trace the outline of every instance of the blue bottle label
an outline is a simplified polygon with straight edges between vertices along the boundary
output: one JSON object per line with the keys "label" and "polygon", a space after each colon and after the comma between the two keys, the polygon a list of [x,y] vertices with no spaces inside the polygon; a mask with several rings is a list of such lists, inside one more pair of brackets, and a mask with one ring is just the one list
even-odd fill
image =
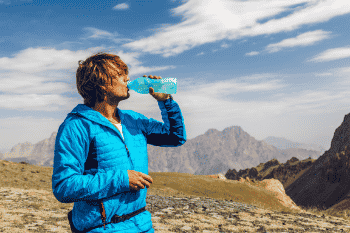
{"label": "blue bottle label", "polygon": [[137,79],[132,81],[127,82],[128,88],[133,90],[141,94],[148,94],[149,92],[149,87],[153,88],[155,92],[162,93],[171,94],[175,94],[177,90],[177,82],[176,78],[153,79],[152,79],[145,77],[141,77]]}

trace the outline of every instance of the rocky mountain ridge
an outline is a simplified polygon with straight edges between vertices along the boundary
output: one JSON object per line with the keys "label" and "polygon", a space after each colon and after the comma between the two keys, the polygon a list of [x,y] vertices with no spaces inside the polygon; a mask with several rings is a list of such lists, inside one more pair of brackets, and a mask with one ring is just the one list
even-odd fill
{"label": "rocky mountain ridge", "polygon": [[[220,131],[214,129],[210,129],[204,134],[189,140],[183,145],[179,147],[159,147],[148,145],[149,167],[149,172],[173,172],[188,173],[198,175],[208,175],[220,173],[224,174],[230,169],[243,169],[256,166],[260,163],[266,162],[274,158],[283,163],[293,156],[302,160],[310,157],[314,159],[318,157],[320,152],[296,148],[292,148],[280,150],[273,146],[269,145],[263,141],[259,141],[252,137],[238,126],[233,126]],[[16,162],[24,161],[30,164],[53,167],[54,148],[55,140],[57,133],[53,132],[50,137],[35,144],[27,143],[20,143],[13,147],[10,152],[4,154],[0,159]]]}
{"label": "rocky mountain ridge", "polygon": [[10,152],[5,153],[0,155],[0,159],[15,162],[26,162],[30,164],[42,166],[48,166],[52,167],[53,165],[54,150],[55,140],[57,132],[53,132],[50,137],[39,142],[35,144],[29,142],[21,143],[16,144],[15,146],[11,148]]}
{"label": "rocky mountain ridge", "polygon": [[290,185],[286,189],[287,196],[290,196],[297,205],[306,206],[321,206],[327,208],[337,204],[350,206],[350,135],[350,114],[346,114],[341,125],[336,129],[332,140],[330,149],[324,153],[321,157],[316,160],[312,166]]}
{"label": "rocky mountain ridge", "polygon": [[234,169],[228,171],[225,175],[226,179],[235,180],[248,179],[254,181],[260,181],[268,179],[275,179],[280,181],[284,188],[284,189],[291,184],[306,171],[315,163],[316,159],[310,159],[300,160],[295,157],[293,157],[285,163],[281,163],[277,160],[273,159],[265,163],[260,163],[258,166],[238,171],[238,172]]}

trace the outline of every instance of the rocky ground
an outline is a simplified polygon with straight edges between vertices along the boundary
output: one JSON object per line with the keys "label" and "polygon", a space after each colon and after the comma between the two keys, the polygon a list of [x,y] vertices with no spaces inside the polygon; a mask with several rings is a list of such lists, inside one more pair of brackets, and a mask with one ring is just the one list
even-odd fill
{"label": "rocky ground", "polygon": [[[350,222],[341,218],[322,216],[318,216],[310,213],[293,213],[279,212],[257,208],[253,206],[239,203],[202,197],[186,196],[162,196],[160,193],[149,190],[147,200],[147,210],[151,212],[153,225],[156,232],[350,232]],[[18,188],[2,187],[0,190],[0,232],[7,232],[11,233],[22,232],[70,232],[67,217],[68,211],[72,209],[73,204],[63,204],[58,202],[50,191],[30,189],[26,190]]]}

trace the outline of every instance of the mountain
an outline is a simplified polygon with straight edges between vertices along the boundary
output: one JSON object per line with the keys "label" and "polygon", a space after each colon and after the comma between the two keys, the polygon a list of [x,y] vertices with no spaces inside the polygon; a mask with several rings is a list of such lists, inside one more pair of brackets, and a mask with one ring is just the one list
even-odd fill
{"label": "mountain", "polygon": [[29,142],[24,142],[26,143],[19,143],[15,145],[15,146],[11,148],[10,152],[5,153],[3,154],[3,158],[15,158],[22,157],[26,158],[30,156],[31,153],[34,145]]}
{"label": "mountain", "polygon": [[314,144],[310,144],[295,142],[288,140],[282,137],[275,137],[271,136],[266,138],[262,141],[264,141],[269,144],[274,146],[279,149],[283,150],[291,148],[297,148],[315,151],[319,151],[321,156],[325,151],[325,149],[318,145]]}
{"label": "mountain", "polygon": [[242,169],[256,166],[260,163],[263,163],[275,158],[280,161],[285,162],[290,158],[294,156],[303,159],[310,157],[316,157],[319,152],[313,151],[308,151],[303,149],[285,150],[279,150],[275,147],[268,144],[262,141],[259,141],[252,137],[238,126],[233,126],[225,129],[221,132],[215,129],[210,129],[204,134],[187,141],[183,146],[175,148],[161,148],[148,145],[149,157],[149,170],[154,172],[161,171],[188,173],[199,175],[208,175],[220,173],[224,174],[230,169]]}
{"label": "mountain", "polygon": [[295,203],[300,206],[311,206],[329,208],[336,204],[350,206],[349,196],[350,197],[350,141],[350,114],[346,114],[341,125],[336,129],[332,140],[330,149],[317,159],[312,166],[290,185],[285,190],[288,196],[290,196]]}
{"label": "mountain", "polygon": [[31,144],[30,142],[20,143],[16,145],[8,152],[4,154],[1,159],[10,161],[15,162],[26,162],[30,164],[42,166],[53,166],[54,148],[57,132],[53,132],[50,137],[39,142],[35,144]]}
{"label": "mountain", "polygon": [[[210,175],[220,173],[224,174],[230,169],[243,169],[256,166],[260,163],[266,162],[274,158],[281,162],[285,162],[293,156],[301,160],[311,157],[312,158],[317,157],[319,152],[296,148],[283,150],[280,150],[273,146],[269,145],[263,141],[259,141],[252,137],[238,126],[233,126],[220,131],[214,129],[210,129],[205,133],[187,141],[185,144],[179,147],[159,147],[148,145],[149,167],[149,172],[171,172],[188,173],[198,175]],[[49,166],[53,166],[54,148],[55,139],[57,134],[55,131],[50,137],[35,144],[28,143],[18,144],[8,153],[6,153],[4,159],[16,162],[24,161],[34,165]]]}
{"label": "mountain", "polygon": [[1,155],[2,154],[3,154],[9,151],[7,148],[0,148],[0,157]]}
{"label": "mountain", "polygon": [[225,173],[230,168],[240,168],[253,166],[257,163],[277,157],[280,159],[282,155],[277,149],[262,142],[256,140],[244,131],[238,126],[234,126],[225,129],[221,132],[215,129],[210,129],[204,134],[187,141],[182,147],[168,148],[161,148],[148,145],[149,159],[149,170],[154,172],[159,171],[177,172],[184,173],[189,173],[197,175],[208,175],[220,173]]}

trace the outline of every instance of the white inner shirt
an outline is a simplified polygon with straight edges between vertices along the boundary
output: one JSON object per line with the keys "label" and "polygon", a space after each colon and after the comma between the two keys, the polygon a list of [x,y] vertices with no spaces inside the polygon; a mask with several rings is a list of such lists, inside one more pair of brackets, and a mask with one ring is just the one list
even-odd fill
{"label": "white inner shirt", "polygon": [[125,140],[122,132],[122,127],[121,123],[117,124],[114,124],[121,134],[124,140]]}

